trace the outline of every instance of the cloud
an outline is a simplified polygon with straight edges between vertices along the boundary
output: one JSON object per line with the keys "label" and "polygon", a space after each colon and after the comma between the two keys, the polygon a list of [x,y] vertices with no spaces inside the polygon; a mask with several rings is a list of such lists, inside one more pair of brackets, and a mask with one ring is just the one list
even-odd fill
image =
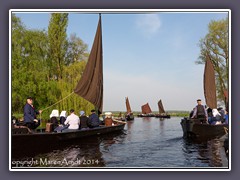
{"label": "cloud", "polygon": [[159,30],[161,26],[162,23],[161,22],[160,17],[156,14],[146,14],[142,15],[139,15],[136,20],[136,24],[137,28],[141,30],[141,31],[147,35],[151,35],[156,34]]}

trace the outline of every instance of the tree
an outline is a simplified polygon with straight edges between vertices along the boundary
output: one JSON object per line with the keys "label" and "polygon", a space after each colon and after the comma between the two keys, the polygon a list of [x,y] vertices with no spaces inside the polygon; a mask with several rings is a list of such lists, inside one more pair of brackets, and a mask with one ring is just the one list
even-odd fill
{"label": "tree", "polygon": [[228,16],[227,18],[217,21],[211,21],[208,26],[208,33],[205,37],[201,39],[199,44],[201,52],[197,62],[196,60],[197,65],[198,64],[204,64],[207,58],[207,55],[209,55],[212,62],[213,63],[216,74],[216,79],[217,95],[219,103],[225,103],[225,107],[227,105],[225,99],[224,95],[224,91],[227,90],[228,91],[229,69],[229,43],[228,34],[229,36],[228,27],[229,27],[228,20]]}
{"label": "tree", "polygon": [[68,42],[68,48],[67,52],[66,61],[65,60],[66,65],[68,65],[77,61],[87,60],[88,54],[89,56],[87,49],[88,48],[87,44],[84,43],[81,38],[77,37],[76,34],[71,34],[69,39]]}
{"label": "tree", "polygon": [[73,107],[77,112],[83,110],[89,113],[94,107],[93,105],[81,97],[74,94],[63,100],[62,99],[72,93],[85,68],[88,55],[87,46],[81,39],[74,34],[68,40],[66,37],[67,15],[60,14],[52,15],[48,33],[44,30],[32,30],[25,27],[20,18],[19,18],[14,14],[12,14],[11,52],[12,62],[12,83],[12,111],[15,115],[19,113],[22,115],[24,105],[27,96],[34,96],[34,106],[38,109],[44,109],[50,106],[42,115],[42,119],[48,119],[50,113],[53,109],[64,110],[69,110]]}
{"label": "tree", "polygon": [[22,111],[22,104],[26,101],[26,97],[31,95],[39,98],[35,100],[35,105],[46,103],[45,99],[41,99],[41,97],[35,95],[41,94],[45,94],[48,92],[45,84],[47,76],[46,60],[47,58],[46,53],[48,48],[47,43],[47,35],[45,31],[35,30],[27,30],[22,23],[20,19],[13,15],[12,18],[12,64],[12,97],[13,101],[12,102],[12,106],[13,110],[18,112]]}
{"label": "tree", "polygon": [[54,13],[50,15],[52,16],[51,17],[48,28],[49,51],[49,72],[50,78],[57,79],[62,79],[62,72],[63,66],[65,63],[65,57],[67,50],[68,45],[67,40],[67,36],[66,32],[68,23],[68,14],[66,13]]}

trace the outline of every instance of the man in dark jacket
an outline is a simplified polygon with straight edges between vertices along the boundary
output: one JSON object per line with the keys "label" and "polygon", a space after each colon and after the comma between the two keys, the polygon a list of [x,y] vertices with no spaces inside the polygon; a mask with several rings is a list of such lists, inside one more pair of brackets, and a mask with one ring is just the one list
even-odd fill
{"label": "man in dark jacket", "polygon": [[99,117],[98,116],[95,111],[96,110],[91,110],[91,114],[92,113],[89,117],[90,122],[89,125],[90,123],[90,128],[92,128],[99,127],[100,123]]}
{"label": "man in dark jacket", "polygon": [[41,113],[42,112],[41,110],[37,111],[33,106],[33,101],[32,97],[28,97],[27,100],[27,102],[24,107],[24,123],[27,127],[31,129],[35,129],[40,125],[40,121],[36,119],[36,115]]}

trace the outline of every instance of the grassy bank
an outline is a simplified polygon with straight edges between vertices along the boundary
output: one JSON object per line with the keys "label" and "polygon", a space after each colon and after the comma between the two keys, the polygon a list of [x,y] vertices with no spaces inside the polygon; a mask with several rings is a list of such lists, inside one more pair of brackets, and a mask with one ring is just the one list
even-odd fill
{"label": "grassy bank", "polygon": [[[166,111],[167,113],[168,114],[173,117],[188,117],[190,112],[188,111]],[[112,112],[114,116],[118,116],[120,112],[120,111],[109,111]],[[135,115],[133,116],[138,116],[136,115],[141,114],[141,112],[136,111],[132,113]],[[154,114],[158,114],[160,112],[156,111],[153,111]],[[123,112],[121,112],[122,114],[122,115],[126,112],[121,111]]]}

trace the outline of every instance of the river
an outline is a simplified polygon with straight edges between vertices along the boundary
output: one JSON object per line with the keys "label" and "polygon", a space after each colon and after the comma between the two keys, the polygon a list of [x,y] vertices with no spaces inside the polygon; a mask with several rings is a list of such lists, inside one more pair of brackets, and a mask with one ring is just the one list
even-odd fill
{"label": "river", "polygon": [[56,148],[53,147],[50,151],[43,153],[39,153],[25,157],[12,159],[15,161],[19,160],[29,162],[29,166],[42,167],[92,167],[127,168],[191,168],[226,167],[227,165],[223,163],[223,160],[220,151],[221,142],[217,139],[204,142],[192,142],[182,138],[182,130],[180,124],[181,117],[173,117],[170,119],[146,118],[138,118],[136,116],[134,121],[128,121],[123,132],[107,135],[98,136],[75,141]]}

